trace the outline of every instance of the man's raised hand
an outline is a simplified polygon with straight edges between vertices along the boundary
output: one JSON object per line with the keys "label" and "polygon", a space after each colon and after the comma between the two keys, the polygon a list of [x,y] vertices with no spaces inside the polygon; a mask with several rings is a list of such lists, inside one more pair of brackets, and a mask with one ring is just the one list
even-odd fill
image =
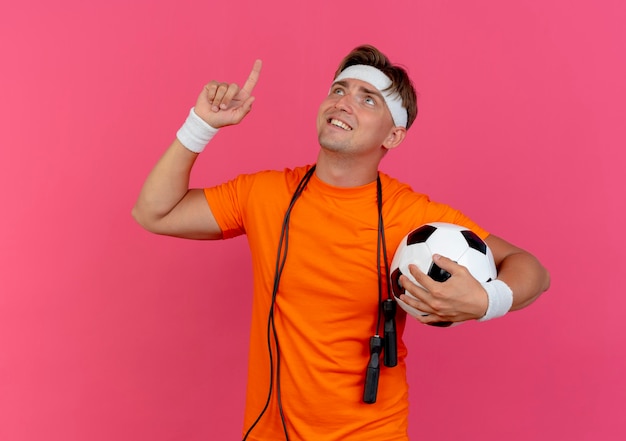
{"label": "man's raised hand", "polygon": [[262,65],[261,60],[256,60],[248,78],[241,89],[236,83],[225,83],[216,81],[212,81],[206,85],[199,96],[194,109],[196,114],[212,127],[217,128],[237,124],[250,112],[254,98],[252,92],[258,81]]}

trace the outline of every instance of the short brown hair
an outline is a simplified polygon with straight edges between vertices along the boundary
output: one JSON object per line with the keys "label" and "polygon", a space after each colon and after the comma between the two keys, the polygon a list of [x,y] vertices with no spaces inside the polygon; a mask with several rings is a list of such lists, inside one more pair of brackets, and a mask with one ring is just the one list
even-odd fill
{"label": "short brown hair", "polygon": [[407,122],[407,129],[411,126],[417,115],[417,99],[415,90],[412,82],[408,75],[407,71],[401,66],[392,64],[388,58],[374,46],[368,45],[361,45],[352,50],[341,62],[333,77],[335,78],[346,68],[353,65],[368,65],[377,68],[391,79],[392,83],[389,89],[398,93],[402,100],[403,105],[407,110],[408,115]]}

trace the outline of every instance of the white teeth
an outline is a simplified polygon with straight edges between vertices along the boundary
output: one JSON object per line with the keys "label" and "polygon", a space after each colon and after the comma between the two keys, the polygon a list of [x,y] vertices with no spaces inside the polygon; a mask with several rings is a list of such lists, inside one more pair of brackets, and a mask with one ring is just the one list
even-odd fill
{"label": "white teeth", "polygon": [[330,124],[341,128],[345,130],[352,130],[352,128],[343,122],[336,119],[331,119],[330,122]]}

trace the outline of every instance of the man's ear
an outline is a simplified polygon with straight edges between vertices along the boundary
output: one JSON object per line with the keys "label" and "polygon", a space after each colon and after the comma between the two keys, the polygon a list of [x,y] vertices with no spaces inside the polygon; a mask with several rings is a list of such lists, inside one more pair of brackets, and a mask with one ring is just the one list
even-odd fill
{"label": "man's ear", "polygon": [[394,126],[391,130],[388,136],[383,143],[383,147],[389,150],[394,148],[398,146],[404,139],[406,135],[407,129],[403,127],[399,126]]}

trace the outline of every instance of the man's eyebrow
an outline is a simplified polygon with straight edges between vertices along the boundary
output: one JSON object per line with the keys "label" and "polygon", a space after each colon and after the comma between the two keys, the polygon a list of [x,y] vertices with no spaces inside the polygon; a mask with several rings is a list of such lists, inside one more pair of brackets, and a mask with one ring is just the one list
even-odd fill
{"label": "man's eyebrow", "polygon": [[364,92],[371,95],[375,95],[381,98],[382,100],[383,96],[382,93],[377,89],[370,89],[363,86],[360,86],[359,89]]}
{"label": "man's eyebrow", "polygon": [[[360,85],[358,90],[367,94],[378,96],[380,98],[384,100],[384,98],[382,94],[379,90],[374,88],[372,89],[368,88],[364,86]],[[345,88],[349,87],[348,86],[348,82],[345,80],[339,80],[334,83],[334,85],[339,85]]]}

